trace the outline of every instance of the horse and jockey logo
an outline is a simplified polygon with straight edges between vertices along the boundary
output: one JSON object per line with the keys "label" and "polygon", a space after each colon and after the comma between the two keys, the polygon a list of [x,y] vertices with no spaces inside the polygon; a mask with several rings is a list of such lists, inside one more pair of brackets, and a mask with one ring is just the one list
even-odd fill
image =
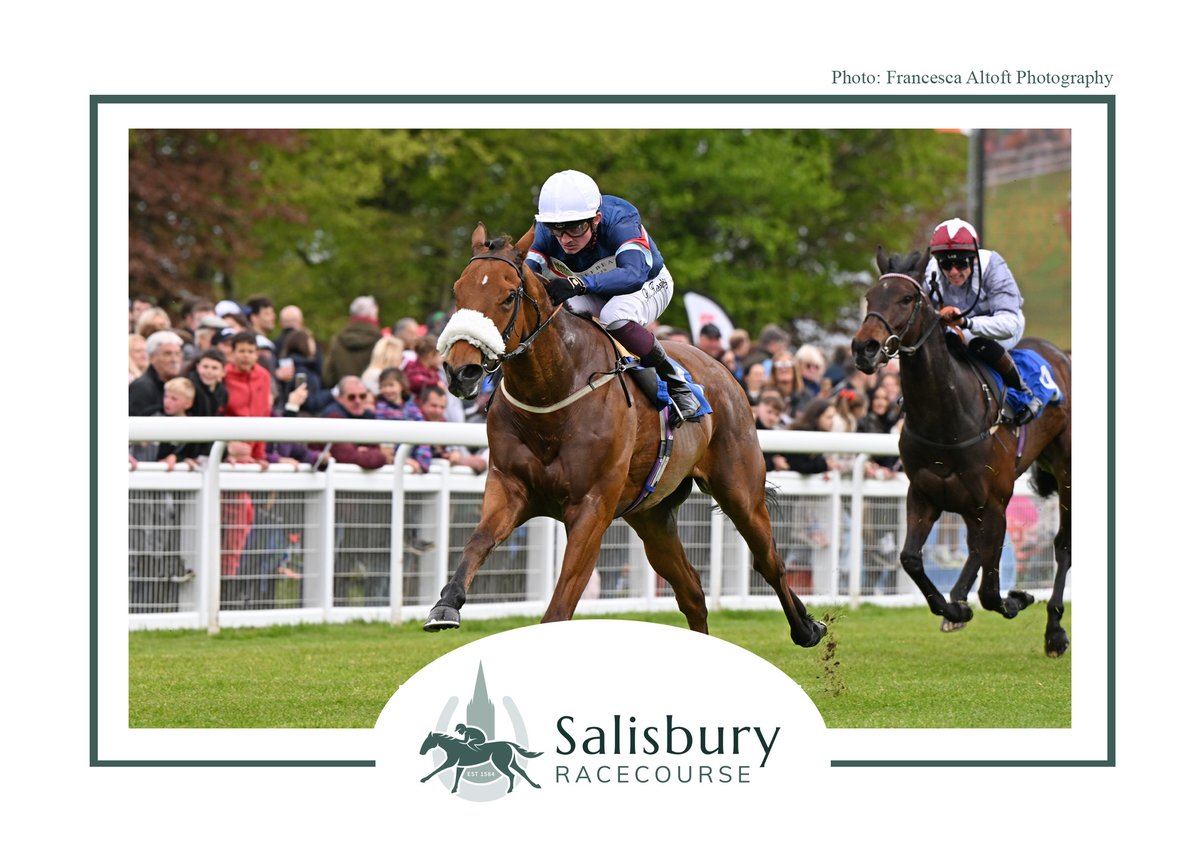
{"label": "horse and jockey logo", "polygon": [[[528,750],[521,742],[526,741],[523,721],[512,700],[506,697],[503,701],[519,741],[491,740],[495,735],[495,707],[488,695],[482,664],[479,665],[474,695],[466,707],[466,723],[458,722],[452,733],[447,730],[450,716],[457,706],[457,697],[449,700],[441,716],[437,730],[428,732],[419,752],[424,755],[436,750],[443,754],[440,764],[420,780],[424,783],[444,772],[454,769],[452,781],[448,772],[442,779],[452,793],[473,800],[494,800],[512,792],[518,775],[534,788],[541,788],[517,762],[522,758],[529,759],[541,756],[542,752]],[[460,792],[460,786],[465,779],[469,787]]]}

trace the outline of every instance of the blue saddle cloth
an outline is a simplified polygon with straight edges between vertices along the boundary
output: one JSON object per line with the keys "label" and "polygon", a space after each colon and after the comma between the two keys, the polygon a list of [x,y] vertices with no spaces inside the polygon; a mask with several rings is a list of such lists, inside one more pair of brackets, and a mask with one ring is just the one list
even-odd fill
{"label": "blue saddle cloth", "polygon": [[[713,409],[705,397],[703,386],[695,382],[689,372],[675,360],[668,358],[673,365],[679,370],[695,395],[700,406],[696,418],[711,413]],[[666,383],[660,376],[657,380],[657,407],[661,409],[670,405],[670,398],[667,392]],[[655,371],[646,367],[637,366],[633,359],[628,359],[627,363],[632,363],[637,371]]]}
{"label": "blue saddle cloth", "polygon": [[[1055,380],[1053,371],[1048,361],[1037,352],[1026,349],[1015,349],[1010,352],[1018,371],[1033,395],[1038,398],[1046,405],[1061,402],[1063,395]],[[1018,413],[1029,403],[1030,397],[1019,390],[1009,388],[1006,393],[1006,402]],[[1000,374],[992,367],[982,364],[996,380],[999,387],[1004,387]]]}

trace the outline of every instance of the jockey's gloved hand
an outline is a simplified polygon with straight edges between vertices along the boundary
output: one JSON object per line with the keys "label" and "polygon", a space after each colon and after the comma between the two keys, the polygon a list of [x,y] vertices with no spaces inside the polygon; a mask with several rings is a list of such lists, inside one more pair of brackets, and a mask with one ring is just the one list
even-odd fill
{"label": "jockey's gloved hand", "polygon": [[554,276],[547,281],[545,287],[552,304],[558,305],[563,303],[573,296],[586,294],[587,288],[581,279],[577,276],[563,277]]}
{"label": "jockey's gloved hand", "polygon": [[939,312],[942,322],[949,325],[958,326],[964,326],[965,317],[961,315],[957,308],[950,306],[942,307]]}

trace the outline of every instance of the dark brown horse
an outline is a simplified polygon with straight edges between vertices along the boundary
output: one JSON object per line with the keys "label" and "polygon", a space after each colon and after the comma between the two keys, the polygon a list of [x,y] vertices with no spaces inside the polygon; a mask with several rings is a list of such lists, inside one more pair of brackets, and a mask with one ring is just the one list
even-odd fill
{"label": "dark brown horse", "polygon": [[[638,388],[612,376],[616,353],[608,335],[592,321],[551,305],[541,278],[522,265],[533,238],[532,228],[515,246],[505,237],[489,241],[482,223],[472,235],[472,258],[454,286],[457,306],[440,341],[452,393],[466,399],[477,395],[487,372],[503,364],[502,380],[492,397],[487,420],[489,463],[480,523],[466,544],[461,561],[424,626],[428,631],[456,628],[473,578],[492,550],[529,518],[546,515],[565,523],[567,540],[561,573],[542,621],[570,620],[595,566],[604,533],[613,519],[635,503],[659,457],[661,426],[658,413]],[[676,427],[670,457],[656,489],[623,517],[642,539],[651,565],[672,587],[690,629],[707,634],[707,609],[699,575],[687,558],[676,531],[674,512],[690,493],[693,480],[715,499],[749,545],[755,568],[776,591],[790,626],[792,642],[813,647],[827,631],[783,581],[783,565],[776,549],[766,504],[765,465],[746,395],[726,368],[693,346],[668,344],[664,347],[702,386],[714,413]]]}
{"label": "dark brown horse", "polygon": [[[907,534],[901,554],[901,565],[923,593],[933,613],[943,617],[943,630],[955,630],[973,617],[966,599],[981,567],[983,575],[978,596],[983,607],[1011,618],[1034,601],[1030,594],[1016,589],[1001,597],[998,569],[1006,530],[1006,511],[1017,477],[1034,465],[1033,488],[1044,497],[1057,491],[1060,498],[1060,526],[1054,540],[1056,569],[1045,634],[1045,653],[1054,658],[1064,653],[1070,642],[1061,624],[1065,578],[1070,567],[1071,365],[1068,357],[1048,342],[1027,337],[1017,345],[1040,353],[1052,366],[1063,400],[1046,408],[1038,419],[1019,429],[999,419],[999,405],[968,363],[951,353],[939,316],[920,283],[928,263],[928,254],[911,253],[905,260],[879,251],[876,258],[883,278],[866,294],[867,315],[852,344],[856,367],[868,374],[898,354],[906,417],[899,443],[901,459],[910,482],[907,498]],[[943,511],[959,513],[967,526],[968,558],[947,602],[925,574],[921,552],[932,527]]]}

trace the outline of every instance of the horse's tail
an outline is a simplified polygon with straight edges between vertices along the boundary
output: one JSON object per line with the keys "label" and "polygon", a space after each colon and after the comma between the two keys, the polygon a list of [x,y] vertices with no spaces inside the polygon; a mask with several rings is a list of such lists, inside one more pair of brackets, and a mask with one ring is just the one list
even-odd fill
{"label": "horse's tail", "polygon": [[1058,492],[1059,487],[1055,476],[1051,471],[1041,468],[1035,464],[1030,470],[1030,484],[1035,493],[1040,497],[1047,498]]}
{"label": "horse's tail", "polygon": [[522,756],[528,758],[536,758],[544,753],[541,751],[531,751],[514,742],[507,742]]}

